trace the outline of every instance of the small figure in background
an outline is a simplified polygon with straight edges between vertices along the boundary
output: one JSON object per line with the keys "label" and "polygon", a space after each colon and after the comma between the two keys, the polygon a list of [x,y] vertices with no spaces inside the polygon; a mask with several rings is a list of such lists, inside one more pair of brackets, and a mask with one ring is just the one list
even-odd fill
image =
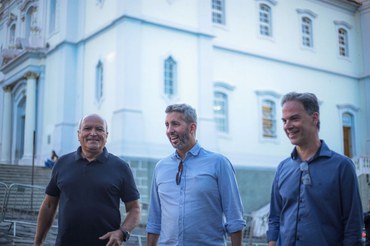
{"label": "small figure in background", "polygon": [[45,163],[45,167],[52,168],[53,168],[53,167],[55,163],[58,159],[59,158],[55,151],[53,150],[52,149],[51,156],[51,157],[46,160]]}
{"label": "small figure in background", "polygon": [[55,163],[58,159],[59,158],[55,151],[53,149],[51,155],[51,160]]}

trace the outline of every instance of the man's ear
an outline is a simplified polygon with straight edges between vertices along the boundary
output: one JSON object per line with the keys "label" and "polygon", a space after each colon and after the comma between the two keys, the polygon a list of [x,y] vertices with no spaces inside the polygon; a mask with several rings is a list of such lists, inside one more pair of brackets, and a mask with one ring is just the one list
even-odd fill
{"label": "man's ear", "polygon": [[190,132],[195,136],[197,126],[196,123],[191,123],[190,126]]}
{"label": "man's ear", "polygon": [[313,120],[316,126],[318,125],[319,119],[319,113],[318,112],[314,112],[312,115]]}

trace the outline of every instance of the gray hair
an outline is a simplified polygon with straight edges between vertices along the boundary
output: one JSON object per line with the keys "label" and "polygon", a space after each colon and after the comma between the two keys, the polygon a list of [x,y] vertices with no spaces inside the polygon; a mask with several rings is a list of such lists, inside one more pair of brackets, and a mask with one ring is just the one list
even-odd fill
{"label": "gray hair", "polygon": [[[311,93],[303,93],[291,92],[285,95],[284,95],[281,102],[281,106],[282,106],[287,102],[292,101],[296,101],[301,102],[307,114],[311,115],[316,112],[319,113],[319,105],[318,100],[315,94]],[[318,121],[317,128],[320,129],[320,121]]]}
{"label": "gray hair", "polygon": [[167,107],[165,111],[166,114],[174,112],[182,113],[184,116],[184,120],[188,123],[197,123],[197,117],[196,110],[189,105],[185,104],[175,104],[167,106]]}

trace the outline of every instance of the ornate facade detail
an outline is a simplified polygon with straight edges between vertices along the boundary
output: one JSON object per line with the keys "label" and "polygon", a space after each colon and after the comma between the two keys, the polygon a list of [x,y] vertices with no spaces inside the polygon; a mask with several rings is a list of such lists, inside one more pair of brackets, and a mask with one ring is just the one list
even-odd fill
{"label": "ornate facade detail", "polygon": [[3,91],[6,92],[11,92],[12,90],[12,86],[11,85],[7,85],[3,87]]}
{"label": "ornate facade detail", "polygon": [[39,74],[31,71],[27,72],[26,72],[24,76],[26,79],[37,79],[39,76]]}
{"label": "ornate facade detail", "polygon": [[7,22],[8,27],[9,26],[14,22],[17,20],[17,16],[13,13],[9,13],[9,14]]}
{"label": "ornate facade detail", "polygon": [[34,7],[38,7],[37,6],[38,1],[34,0],[24,0],[23,3],[22,2],[19,8],[22,12],[25,12],[32,4]]}

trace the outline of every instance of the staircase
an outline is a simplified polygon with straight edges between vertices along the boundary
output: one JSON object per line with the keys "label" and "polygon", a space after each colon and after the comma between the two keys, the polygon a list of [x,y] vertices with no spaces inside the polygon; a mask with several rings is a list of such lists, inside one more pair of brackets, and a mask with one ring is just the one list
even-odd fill
{"label": "staircase", "polygon": [[[13,183],[27,184],[30,185],[32,184],[32,166],[3,164],[0,164],[0,181],[8,185],[8,186]],[[35,166],[33,172],[34,173],[33,178],[33,185],[46,186],[50,180],[51,174],[52,169],[39,166]]]}
{"label": "staircase", "polygon": [[[6,220],[2,221],[0,217],[0,246],[32,246],[36,228],[36,225],[31,225],[19,223],[16,224],[16,236],[13,235],[14,225]],[[27,189],[26,185],[29,186],[32,184],[32,166],[0,164],[0,183],[5,183],[8,187],[12,184],[23,184],[21,185],[16,185],[13,187],[24,187],[26,190],[21,189],[24,193]],[[38,166],[34,168],[34,174],[33,185],[36,185],[46,187],[50,179],[52,170],[48,168]],[[141,246],[146,244],[146,237],[145,227],[142,225],[135,228],[129,241],[123,245],[132,246]],[[53,226],[47,235],[43,246],[54,246],[57,233],[57,229]],[[34,203],[40,203],[44,196],[44,192],[36,192],[34,189]],[[0,211],[2,207],[2,198],[0,193]],[[1,194],[5,190],[0,189]],[[10,197],[7,201],[11,203]]]}
{"label": "staircase", "polygon": [[[51,169],[39,166],[32,168],[32,166],[3,164],[0,164],[0,182],[5,183],[8,187],[12,184],[37,185],[45,187],[48,183],[50,179],[51,175]],[[28,245],[33,245],[33,238],[35,234],[35,226],[33,226],[22,224],[16,224],[17,228],[17,234],[14,238],[13,234],[14,224],[9,222],[0,220],[0,246],[15,245],[19,246]],[[56,234],[56,229],[52,228],[45,241],[45,246],[54,245]],[[0,194],[0,203],[2,203],[4,199],[4,194]],[[0,193],[4,193],[5,189],[1,189]],[[44,194],[39,198],[36,200],[43,199]],[[3,204],[0,204],[0,211],[1,209]],[[31,177],[33,172],[33,178]]]}

